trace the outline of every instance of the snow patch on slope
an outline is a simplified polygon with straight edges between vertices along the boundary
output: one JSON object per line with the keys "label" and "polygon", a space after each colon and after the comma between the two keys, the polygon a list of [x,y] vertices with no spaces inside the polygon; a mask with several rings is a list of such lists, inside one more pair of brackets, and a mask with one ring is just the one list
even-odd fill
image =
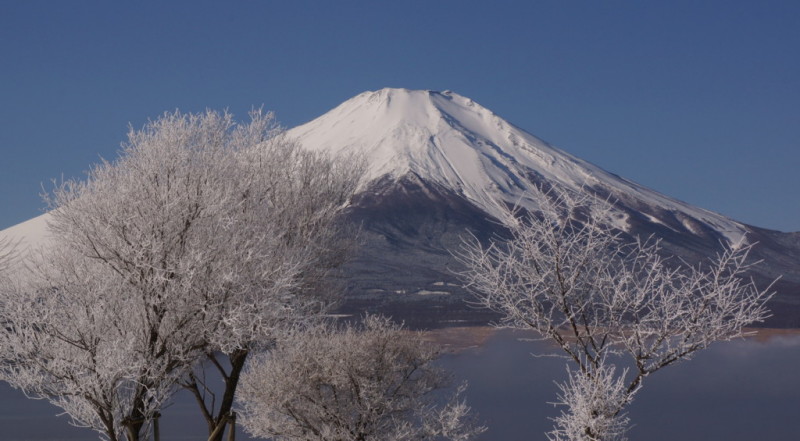
{"label": "snow patch on slope", "polygon": [[44,214],[0,231],[0,242],[5,243],[10,243],[15,246],[16,257],[12,262],[12,268],[19,269],[23,269],[27,260],[39,250],[45,248],[50,240],[48,225],[50,214]]}
{"label": "snow patch on slope", "polygon": [[48,226],[49,214],[43,214],[8,228],[4,230],[0,231],[0,240],[7,240],[13,243],[17,243],[20,249],[29,249],[44,244],[49,240],[48,235]]}

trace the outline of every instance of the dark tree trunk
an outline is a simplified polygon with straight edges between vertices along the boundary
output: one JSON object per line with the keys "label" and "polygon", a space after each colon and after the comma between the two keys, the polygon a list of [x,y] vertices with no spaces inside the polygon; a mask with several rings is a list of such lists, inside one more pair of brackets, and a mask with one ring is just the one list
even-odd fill
{"label": "dark tree trunk", "polygon": [[213,396],[209,399],[205,394],[210,391],[206,386],[205,381],[191,375],[188,381],[182,385],[193,394],[208,425],[208,441],[223,441],[226,425],[230,428],[228,439],[232,441],[235,429],[235,415],[232,410],[236,391],[241,374],[250,351],[242,349],[225,355],[229,363],[229,367],[221,364],[213,354],[209,355],[209,360],[222,377],[224,385],[224,391],[218,408],[216,408]]}
{"label": "dark tree trunk", "polygon": [[159,420],[161,415],[157,413],[154,417],[153,424],[153,440],[156,441],[160,441],[160,433]]}

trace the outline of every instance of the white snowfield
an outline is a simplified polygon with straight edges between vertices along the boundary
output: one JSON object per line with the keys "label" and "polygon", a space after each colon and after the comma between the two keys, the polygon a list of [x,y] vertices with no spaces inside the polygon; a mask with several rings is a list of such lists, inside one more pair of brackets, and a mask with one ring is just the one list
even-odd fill
{"label": "white snowfield", "polygon": [[[306,148],[351,155],[365,160],[368,167],[365,184],[384,177],[397,179],[411,172],[459,193],[489,214],[498,217],[495,201],[500,200],[532,209],[536,209],[536,201],[527,196],[533,185],[528,176],[538,175],[552,184],[575,190],[587,187],[605,188],[615,198],[644,204],[682,215],[686,228],[691,231],[696,226],[687,220],[693,218],[705,224],[736,244],[747,231],[745,226],[721,215],[676,200],[614,175],[552,146],[506,121],[470,99],[449,91],[442,92],[388,88],[359,94],[318,118],[288,131],[288,136],[296,139]],[[18,240],[22,249],[46,243],[48,214],[44,214],[0,232],[0,238],[7,237]],[[626,214],[621,213],[613,220],[618,228],[627,229]],[[667,224],[648,214],[649,221]]]}
{"label": "white snowfield", "polygon": [[44,214],[8,228],[4,230],[0,231],[0,243],[10,243],[15,246],[16,258],[11,262],[11,267],[20,269],[24,268],[26,262],[30,256],[38,250],[47,246],[49,232],[47,224],[50,214]]}
{"label": "white snowfield", "polygon": [[[488,213],[497,217],[496,199],[534,210],[538,204],[527,196],[533,184],[527,176],[537,175],[553,184],[575,190],[587,187],[598,187],[608,190],[613,198],[635,201],[693,218],[707,225],[735,244],[747,231],[745,226],[721,215],[673,199],[612,174],[552,146],[506,121],[470,99],[449,91],[442,92],[388,88],[372,92],[365,92],[343,103],[317,119],[290,130],[288,134],[308,149],[324,149],[365,159],[368,166],[366,182],[384,177],[399,178],[410,172],[460,193]],[[613,221],[617,227],[627,230],[626,216],[621,212]],[[685,222],[687,229],[695,228],[690,222]],[[664,223],[651,216],[653,222]]]}
{"label": "white snowfield", "polygon": [[48,239],[47,221],[50,216],[49,214],[43,214],[41,215],[0,231],[0,239],[7,239],[14,243],[16,243],[19,249],[29,249],[46,243]]}

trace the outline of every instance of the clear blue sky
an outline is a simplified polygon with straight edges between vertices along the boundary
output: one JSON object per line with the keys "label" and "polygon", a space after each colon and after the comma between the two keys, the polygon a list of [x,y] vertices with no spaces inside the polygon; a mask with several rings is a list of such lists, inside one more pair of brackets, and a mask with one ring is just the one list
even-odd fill
{"label": "clear blue sky", "polygon": [[674,197],[754,225],[787,231],[800,229],[800,1],[441,1],[147,1],[143,2],[0,0],[0,229],[42,213],[39,193],[53,178],[78,177],[101,157],[113,159],[130,123],[136,127],[168,110],[196,111],[227,108],[242,118],[254,105],[274,110],[285,126],[293,126],[312,119],[361,91],[390,87],[457,91],[537,136],[610,171]]}

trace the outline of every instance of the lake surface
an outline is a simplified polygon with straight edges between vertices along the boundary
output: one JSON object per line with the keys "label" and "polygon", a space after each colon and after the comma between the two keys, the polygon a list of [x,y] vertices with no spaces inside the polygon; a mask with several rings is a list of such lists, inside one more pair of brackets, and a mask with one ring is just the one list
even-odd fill
{"label": "lake surface", "polygon": [[[629,440],[664,441],[715,441],[790,440],[799,439],[797,424],[800,416],[800,335],[794,334],[718,343],[699,353],[691,360],[667,367],[647,378],[643,387],[627,410],[634,426],[629,433]],[[470,383],[468,397],[473,408],[479,412],[489,429],[480,439],[500,441],[546,440],[544,433],[552,429],[551,419],[561,411],[548,403],[555,401],[557,390],[554,381],[566,378],[566,359],[550,357],[532,357],[531,353],[552,353],[553,349],[542,342],[521,341],[525,334],[500,331],[481,346],[446,357],[444,364]]]}
{"label": "lake surface", "polygon": [[[798,439],[797,425],[800,414],[800,334],[787,334],[717,344],[697,355],[693,360],[665,368],[649,377],[629,409],[629,415],[634,425],[628,436],[633,441],[737,441]],[[481,437],[483,441],[546,440],[544,433],[551,429],[549,418],[555,417],[560,410],[547,403],[555,399],[557,389],[553,382],[565,378],[565,360],[560,358],[532,357],[531,353],[553,352],[544,343],[525,341],[526,334],[500,331],[492,333],[478,346],[447,355],[440,362],[454,372],[457,379],[469,381],[468,399],[490,430]],[[70,426],[67,416],[56,416],[60,410],[43,401],[31,400],[4,384],[0,384],[0,439],[7,441],[98,440],[95,432]],[[205,427],[189,397],[182,393],[173,405],[165,411],[162,420],[162,441],[181,440],[205,440]],[[249,439],[240,433],[237,440]]]}

